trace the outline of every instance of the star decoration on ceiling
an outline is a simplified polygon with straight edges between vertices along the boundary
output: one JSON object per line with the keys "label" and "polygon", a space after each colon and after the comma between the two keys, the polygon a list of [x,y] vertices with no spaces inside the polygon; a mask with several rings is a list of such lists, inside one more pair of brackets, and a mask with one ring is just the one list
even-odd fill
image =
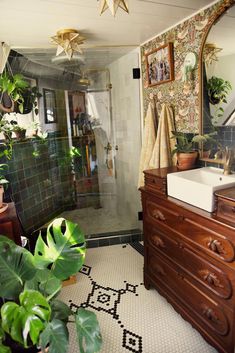
{"label": "star decoration on ceiling", "polygon": [[78,52],[82,54],[82,50],[80,46],[80,45],[84,43],[85,38],[81,36],[77,30],[73,29],[64,29],[59,31],[58,31],[56,35],[52,37],[51,38],[53,42],[57,44],[57,49],[56,56],[58,56],[62,53],[65,52],[66,55],[69,60],[71,60],[73,56],[74,52]]}
{"label": "star decoration on ceiling", "polygon": [[125,12],[129,13],[128,7],[127,0],[100,0],[100,16],[104,12],[109,8],[113,16],[115,16],[117,11],[119,7],[125,11]]}

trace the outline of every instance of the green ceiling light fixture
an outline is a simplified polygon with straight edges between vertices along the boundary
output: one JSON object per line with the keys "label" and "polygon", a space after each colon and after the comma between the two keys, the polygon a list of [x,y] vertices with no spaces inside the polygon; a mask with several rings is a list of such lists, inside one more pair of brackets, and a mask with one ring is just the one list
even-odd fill
{"label": "green ceiling light fixture", "polygon": [[115,17],[117,11],[119,7],[125,11],[125,12],[129,13],[128,5],[127,0],[100,0],[100,15],[101,15],[109,8],[113,16]]}
{"label": "green ceiling light fixture", "polygon": [[57,49],[56,56],[58,56],[62,53],[65,52],[66,56],[67,56],[68,60],[71,60],[75,52],[78,52],[82,54],[82,50],[80,46],[80,45],[84,43],[85,38],[81,36],[77,30],[75,29],[64,29],[57,31],[57,33],[55,36],[51,37],[52,41],[53,42],[57,44]]}

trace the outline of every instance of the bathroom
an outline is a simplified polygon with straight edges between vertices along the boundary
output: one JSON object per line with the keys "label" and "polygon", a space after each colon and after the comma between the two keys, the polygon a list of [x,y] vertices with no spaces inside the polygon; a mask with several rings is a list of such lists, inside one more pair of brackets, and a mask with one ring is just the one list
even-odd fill
{"label": "bathroom", "polygon": [[[133,10],[132,2],[137,5],[135,16],[145,10],[151,20],[146,34],[138,41],[126,42],[96,46],[93,42],[90,48],[85,46],[84,55],[76,53],[70,63],[61,56],[55,56],[56,48],[49,41],[49,35],[45,34],[48,44],[33,45],[33,41],[27,43],[27,36],[15,40],[12,32],[7,33],[6,19],[0,24],[1,42],[13,44],[6,63],[7,70],[13,74],[20,73],[28,80],[30,87],[38,86],[37,108],[39,113],[34,111],[27,114],[12,113],[3,115],[7,121],[15,120],[17,124],[26,129],[26,138],[16,142],[14,137],[12,157],[1,161],[8,164],[6,177],[10,182],[5,194],[4,204],[13,201],[23,234],[30,244],[32,238],[37,237],[40,229],[44,232],[48,224],[58,216],[79,224],[85,235],[88,249],[84,270],[91,271],[86,278],[86,274],[78,274],[85,278],[79,295],[79,284],[64,287],[64,298],[73,310],[82,303],[92,309],[92,305],[87,297],[91,280],[96,281],[107,294],[110,289],[124,295],[117,300],[118,314],[107,313],[104,309],[95,308],[96,313],[100,311],[99,318],[103,340],[103,352],[122,352],[130,351],[150,353],[175,351],[212,352],[216,351],[185,321],[170,306],[155,320],[153,314],[157,315],[159,309],[168,303],[154,289],[147,292],[143,285],[143,231],[141,194],[138,190],[139,167],[141,151],[145,136],[145,118],[150,104],[160,107],[164,104],[173,108],[176,130],[191,135],[209,133],[201,107],[206,101],[203,83],[204,75],[202,53],[208,31],[212,42],[216,41],[212,34],[212,23],[232,5],[234,1],[192,1],[190,7],[185,1],[166,4],[150,2],[130,1],[129,14],[119,8],[115,18],[107,11],[99,17],[99,22],[104,17],[109,24],[120,19],[126,23]],[[223,168],[219,158],[214,158],[216,152],[224,151],[225,147],[232,148],[235,135],[233,123],[217,126],[216,142],[209,157],[198,160],[199,165]],[[150,78],[146,61],[168,43],[174,43],[169,47],[171,74],[157,83]],[[176,11],[168,26],[155,27],[151,12],[162,10],[162,19],[166,15],[168,5]],[[114,282],[107,268],[109,264],[117,268],[118,275]],[[159,325],[165,328],[156,341],[147,334],[159,331]],[[187,72],[185,57],[193,53],[190,58],[195,66]],[[230,12],[223,17],[230,21],[227,26],[231,29],[233,16]],[[33,121],[39,129],[38,137],[33,137]],[[138,320],[148,317],[149,321],[145,329]],[[73,341],[69,353],[80,352]],[[48,10],[48,17],[56,10],[54,2]],[[75,7],[71,0],[65,7],[66,11]],[[132,313],[143,304],[136,318]],[[17,12],[23,16],[18,4],[14,3]],[[10,15],[7,5],[3,2],[4,11]],[[171,333],[173,337],[168,343],[166,336]],[[43,11],[43,0],[39,7],[39,14]],[[58,28],[49,30],[52,37]],[[182,337],[185,328],[186,333],[181,343],[178,337]],[[96,4],[88,4],[94,12]],[[166,331],[169,322],[172,322],[170,331]],[[156,303],[156,309],[152,314],[151,309]],[[207,75],[216,75],[208,69]],[[139,346],[133,347],[135,338]],[[116,334],[118,341],[111,341]],[[170,316],[176,321],[167,321]],[[144,305],[140,298],[146,298]],[[222,47],[218,39],[218,47]],[[33,19],[26,17],[29,22]]]}

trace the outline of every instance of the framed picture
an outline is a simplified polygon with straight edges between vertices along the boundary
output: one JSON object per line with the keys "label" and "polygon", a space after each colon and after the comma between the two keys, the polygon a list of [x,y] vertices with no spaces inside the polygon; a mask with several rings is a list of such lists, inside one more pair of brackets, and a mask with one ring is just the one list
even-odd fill
{"label": "framed picture", "polygon": [[145,55],[146,57],[147,73],[148,87],[152,86],[157,85],[168,82],[174,80],[174,73],[173,50],[173,43],[169,43],[162,46]]}
{"label": "framed picture", "polygon": [[85,94],[84,92],[74,91],[73,92],[69,92],[70,113],[71,119],[73,120],[77,119],[80,113],[84,113],[86,112],[85,101]]}
{"label": "framed picture", "polygon": [[45,122],[46,124],[53,123],[57,122],[56,100],[56,98],[55,91],[50,89],[43,89],[44,105],[45,118]]}

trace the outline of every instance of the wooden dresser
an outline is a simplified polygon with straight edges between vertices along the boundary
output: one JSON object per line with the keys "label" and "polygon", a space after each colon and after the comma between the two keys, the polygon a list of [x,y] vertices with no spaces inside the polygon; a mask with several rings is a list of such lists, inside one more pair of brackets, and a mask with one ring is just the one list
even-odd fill
{"label": "wooden dresser", "polygon": [[6,236],[15,242],[16,244],[22,246],[21,241],[22,229],[19,222],[16,211],[15,206],[16,205],[12,202],[8,204],[8,206],[7,210],[1,213],[0,214],[0,236],[2,235]]}
{"label": "wooden dresser", "polygon": [[154,170],[145,171],[145,186],[141,190],[143,210],[144,236],[144,283],[146,288],[154,287],[173,305],[175,309],[199,331],[209,343],[215,347],[219,352],[234,353],[235,328],[235,228],[212,214],[167,196],[167,190],[166,179],[167,173],[175,172],[176,168],[163,168]]}

